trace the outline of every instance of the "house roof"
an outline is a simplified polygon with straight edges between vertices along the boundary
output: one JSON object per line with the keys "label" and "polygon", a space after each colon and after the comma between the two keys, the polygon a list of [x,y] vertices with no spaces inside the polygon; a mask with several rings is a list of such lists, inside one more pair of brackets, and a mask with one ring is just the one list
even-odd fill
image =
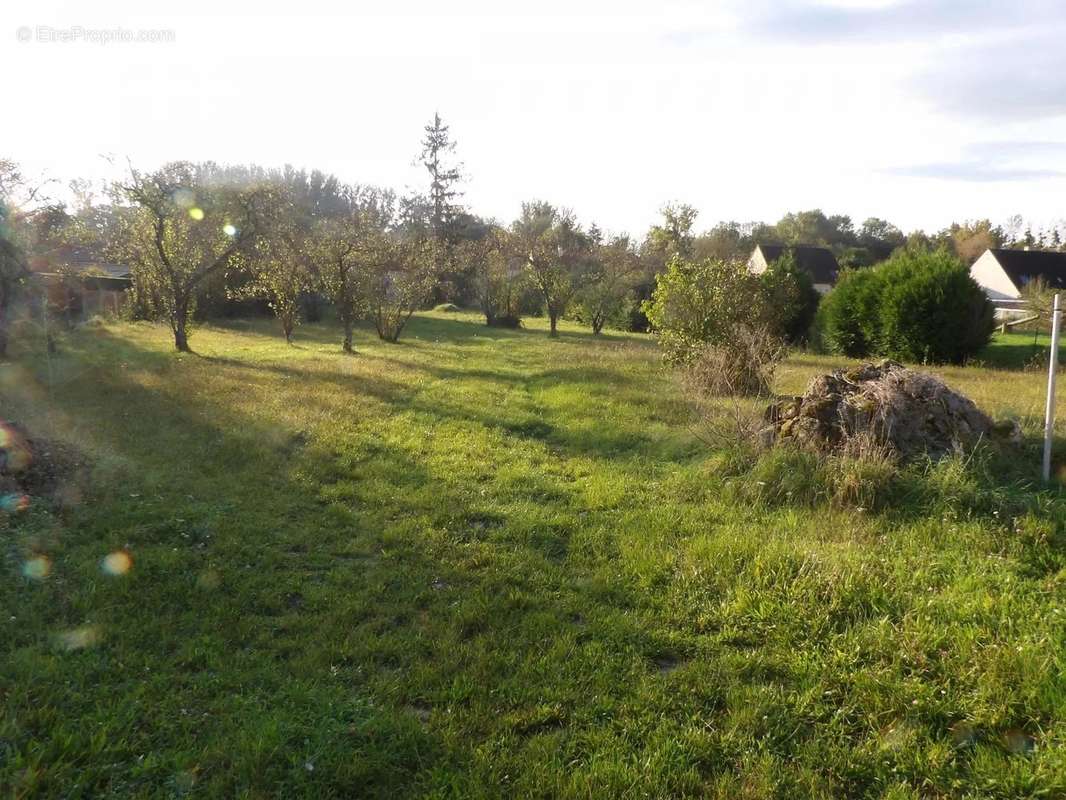
{"label": "house roof", "polygon": [[774,262],[788,252],[793,254],[797,267],[808,273],[815,284],[832,284],[836,282],[839,266],[835,257],[828,248],[808,245],[787,245],[759,244],[767,264]]}
{"label": "house roof", "polygon": [[1034,250],[992,249],[990,251],[1015,285],[1019,289],[1038,277],[1043,279],[1049,287],[1059,288],[1066,287],[1066,253]]}
{"label": "house roof", "polygon": [[43,275],[54,275],[66,270],[79,275],[116,279],[129,279],[130,271],[128,266],[107,262],[90,249],[74,246],[64,245],[49,251],[37,254],[30,261],[30,271]]}

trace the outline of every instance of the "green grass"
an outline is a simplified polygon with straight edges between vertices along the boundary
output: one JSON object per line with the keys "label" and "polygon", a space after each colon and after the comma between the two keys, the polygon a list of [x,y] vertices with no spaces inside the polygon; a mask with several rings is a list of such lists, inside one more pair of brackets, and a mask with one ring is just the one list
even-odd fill
{"label": "green grass", "polygon": [[[977,357],[977,361],[987,366],[1014,369],[1028,368],[1038,372],[1042,370],[1046,373],[1051,341],[1050,333],[1032,332],[1018,332],[996,333],[991,344]],[[1059,362],[1063,364],[1066,357],[1066,343],[1060,340],[1059,355]]]}
{"label": "green grass", "polygon": [[[200,329],[192,340],[197,355],[172,354],[166,329],[146,324],[87,327],[66,337],[52,360],[34,346],[0,369],[1,412],[43,435],[76,443],[90,458],[90,473],[67,488],[57,509],[40,502],[0,523],[4,578],[0,585],[0,787],[12,797],[846,797],[850,798],[1061,797],[1066,793],[1066,589],[1062,495],[1017,484],[987,500],[959,461],[932,471],[937,502],[909,515],[758,502],[689,431],[691,411],[648,338],[618,334],[595,338],[566,324],[555,341],[535,319],[522,332],[487,329],[466,312],[417,316],[399,345],[385,345],[361,330],[354,357],[341,354],[335,328],[306,325],[288,348],[267,321]],[[1038,372],[951,368],[943,376],[990,408],[1039,428],[1043,378]],[[780,389],[796,392],[813,372],[839,363],[804,354],[785,365]],[[122,547],[132,555],[133,569],[119,577],[101,572],[101,558]],[[51,559],[50,575],[24,578],[22,565],[37,553]],[[1031,447],[1019,456],[1021,472],[1036,470]]]}

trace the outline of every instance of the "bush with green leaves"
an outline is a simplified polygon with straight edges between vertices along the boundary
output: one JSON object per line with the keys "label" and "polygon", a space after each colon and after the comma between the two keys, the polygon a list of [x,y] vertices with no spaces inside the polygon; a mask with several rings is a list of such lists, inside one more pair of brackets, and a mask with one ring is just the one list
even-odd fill
{"label": "bush with green leaves", "polygon": [[836,286],[821,302],[815,319],[813,339],[821,349],[855,358],[863,357],[876,352],[880,333],[880,299],[882,284],[880,272],[874,268],[843,271]]}
{"label": "bush with green leaves", "polygon": [[993,307],[962,261],[945,250],[925,252],[911,250],[900,252],[880,268],[882,285],[880,309],[880,350],[885,355],[899,360],[936,363],[962,363],[988,344],[994,329]]}
{"label": "bush with green leaves", "polygon": [[767,269],[759,275],[759,283],[769,330],[788,343],[797,344],[806,340],[819,306],[820,296],[814,286],[809,274],[798,267],[792,254],[788,252],[769,265]]}
{"label": "bush with green leaves", "polygon": [[846,273],[822,303],[816,324],[819,341],[827,350],[853,357],[880,355],[904,361],[926,363],[962,363],[987,345],[994,328],[993,309],[982,289],[972,278],[963,262],[946,250],[928,251],[911,249],[899,251],[879,267]]}
{"label": "bush with green leaves", "polygon": [[685,365],[692,362],[703,350],[706,345],[726,345],[736,341],[742,328],[758,326],[764,319],[758,276],[751,273],[743,262],[716,259],[690,260],[675,255],[669,262],[666,271],[658,276],[652,298],[644,303],[644,312],[657,333],[667,362],[676,365]]}
{"label": "bush with green leaves", "polygon": [[604,243],[598,236],[592,238],[591,253],[572,305],[574,318],[590,326],[594,334],[600,334],[607,323],[617,326],[626,324],[625,313],[632,294],[634,280],[639,268],[639,258],[627,234],[614,236]]}

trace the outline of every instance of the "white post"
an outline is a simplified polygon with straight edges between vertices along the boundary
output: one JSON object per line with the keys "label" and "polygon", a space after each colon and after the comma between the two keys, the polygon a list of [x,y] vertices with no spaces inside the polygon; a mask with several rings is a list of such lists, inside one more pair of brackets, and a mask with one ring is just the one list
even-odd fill
{"label": "white post", "polygon": [[1047,399],[1045,414],[1045,435],[1043,457],[1043,480],[1050,481],[1050,475],[1052,440],[1054,424],[1055,396],[1055,383],[1057,368],[1060,325],[1060,296],[1057,292],[1054,297],[1052,320],[1051,345],[1048,380]]}

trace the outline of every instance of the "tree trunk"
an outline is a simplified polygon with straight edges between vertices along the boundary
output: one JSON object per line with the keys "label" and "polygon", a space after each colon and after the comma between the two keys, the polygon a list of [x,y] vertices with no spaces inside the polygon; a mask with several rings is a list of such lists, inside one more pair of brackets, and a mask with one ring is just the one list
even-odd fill
{"label": "tree trunk", "polygon": [[174,314],[174,336],[176,349],[180,352],[191,352],[188,342],[187,328],[188,310],[187,302],[182,301],[176,304]]}
{"label": "tree trunk", "polygon": [[184,320],[175,331],[175,347],[180,352],[191,352],[188,342],[186,327]]}
{"label": "tree trunk", "polygon": [[553,312],[549,312],[550,324],[550,330],[549,337],[558,337],[557,327],[558,315]]}
{"label": "tree trunk", "polygon": [[343,352],[350,354],[354,352],[352,345],[353,329],[353,324],[351,320],[346,320],[344,323],[344,337],[342,346]]}

